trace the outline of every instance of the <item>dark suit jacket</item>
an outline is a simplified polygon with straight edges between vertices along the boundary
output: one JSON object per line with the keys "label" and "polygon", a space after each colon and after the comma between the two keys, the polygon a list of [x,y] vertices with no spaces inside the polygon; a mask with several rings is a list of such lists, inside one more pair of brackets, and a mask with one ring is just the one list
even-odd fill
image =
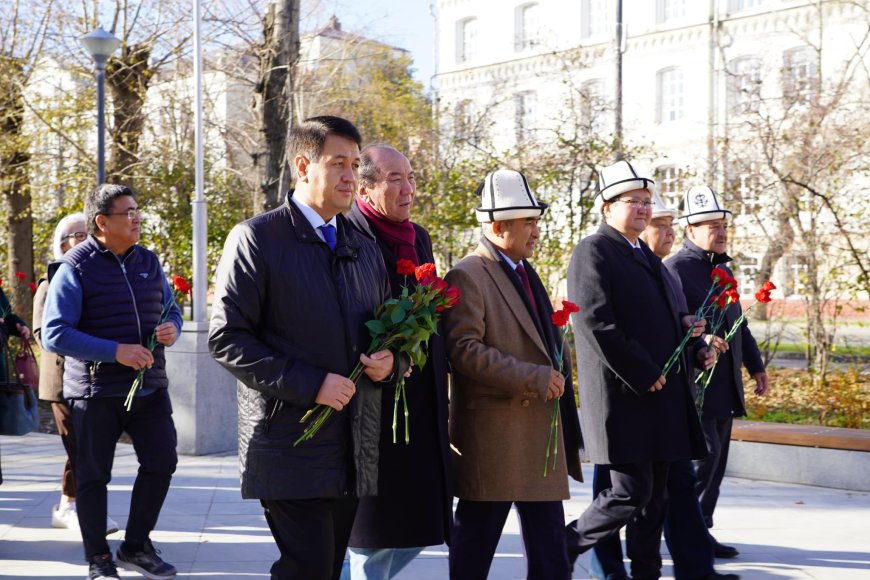
{"label": "dark suit jacket", "polygon": [[[409,413],[410,445],[405,445],[403,421],[399,420],[397,443],[393,443],[392,423],[395,387],[385,388],[381,408],[381,431],[379,449],[378,496],[361,498],[348,545],[358,548],[398,548],[435,545],[449,541],[452,524],[452,471],[449,448],[447,362],[443,331],[430,337],[428,348],[429,359],[423,368],[415,368],[405,384]],[[377,242],[385,263],[393,297],[401,293],[403,284],[413,285],[413,276],[406,280],[396,272],[397,256],[378,239],[363,213],[354,203],[347,220],[361,233]],[[413,223],[416,234],[415,247],[420,264],[434,261],[431,240],[425,229]]]}
{"label": "dark suit jacket", "polygon": [[642,241],[643,257],[611,226],[602,223],[597,233],[582,240],[573,253],[568,272],[568,297],[580,306],[581,311],[573,316],[578,364],[578,380],[584,441],[591,460],[599,464],[631,463],[651,460],[666,461],[704,457],[706,450],[687,376],[687,358],[683,356],[680,365],[669,373],[664,389],[653,393],[648,390],[661,374],[663,366],[684,335],[677,310],[663,277],[661,262]]}

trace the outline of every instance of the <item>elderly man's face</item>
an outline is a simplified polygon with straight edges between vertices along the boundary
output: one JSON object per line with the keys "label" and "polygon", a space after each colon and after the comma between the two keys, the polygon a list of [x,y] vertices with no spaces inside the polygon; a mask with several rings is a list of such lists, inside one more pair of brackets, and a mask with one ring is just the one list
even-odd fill
{"label": "elderly man's face", "polygon": [[663,259],[669,255],[674,242],[675,236],[673,226],[673,217],[669,216],[661,216],[652,219],[640,237],[659,258]]}
{"label": "elderly man's face", "polygon": [[373,149],[371,153],[371,157],[379,171],[375,183],[368,186],[360,182],[359,192],[360,196],[379,213],[388,219],[395,222],[402,222],[410,218],[410,214],[416,194],[416,185],[415,176],[408,159],[399,152],[388,149]]}
{"label": "elderly man's face", "polygon": [[709,220],[695,225],[689,225],[687,228],[687,235],[690,240],[703,250],[720,254],[725,253],[728,239],[728,221],[724,219]]}
{"label": "elderly man's face", "polygon": [[535,247],[540,236],[539,223],[540,217],[529,217],[493,222],[492,229],[495,239],[490,238],[510,259],[516,263],[523,259],[531,258],[534,253]]}
{"label": "elderly man's face", "polygon": [[622,194],[616,199],[608,203],[603,210],[607,223],[627,237],[635,240],[646,228],[650,220],[651,212],[651,193],[645,189],[637,189]]}

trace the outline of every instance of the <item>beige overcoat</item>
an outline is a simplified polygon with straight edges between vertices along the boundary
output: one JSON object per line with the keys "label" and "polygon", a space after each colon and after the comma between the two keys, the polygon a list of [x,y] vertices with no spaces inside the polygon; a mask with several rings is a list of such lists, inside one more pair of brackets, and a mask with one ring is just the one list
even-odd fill
{"label": "beige overcoat", "polygon": [[554,402],[545,400],[553,362],[525,304],[500,262],[481,244],[473,253],[462,260],[446,276],[447,283],[460,287],[461,295],[458,305],[447,311],[445,318],[445,337],[452,369],[449,431],[452,443],[457,497],[477,501],[548,501],[569,499],[569,495],[562,429],[557,429],[558,451],[556,466],[544,477],[545,453]]}
{"label": "beige overcoat", "polygon": [[41,348],[41,327],[48,286],[48,280],[40,280],[34,296],[32,330],[35,337],[40,344],[39,383],[38,396],[40,400],[56,402],[63,402],[63,379],[64,357],[55,354]]}

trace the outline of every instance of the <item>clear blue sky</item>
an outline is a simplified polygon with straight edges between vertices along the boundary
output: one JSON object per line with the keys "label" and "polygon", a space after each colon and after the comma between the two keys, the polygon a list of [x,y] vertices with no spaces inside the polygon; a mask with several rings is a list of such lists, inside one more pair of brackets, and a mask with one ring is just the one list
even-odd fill
{"label": "clear blue sky", "polygon": [[430,0],[369,0],[352,2],[347,0],[321,0],[309,3],[314,6],[306,7],[306,1],[302,1],[301,27],[303,32],[311,30],[324,24],[332,14],[336,15],[341,23],[343,30],[361,34],[410,51],[414,62],[415,78],[428,89],[430,78],[434,73],[434,20],[430,13]]}

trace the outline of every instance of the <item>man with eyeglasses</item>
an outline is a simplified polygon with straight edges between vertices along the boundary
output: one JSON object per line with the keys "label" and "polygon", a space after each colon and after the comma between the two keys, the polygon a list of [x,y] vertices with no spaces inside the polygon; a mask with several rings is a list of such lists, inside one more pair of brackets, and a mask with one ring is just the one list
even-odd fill
{"label": "man with eyeglasses", "polygon": [[[728,345],[722,338],[741,314],[740,303],[727,306],[725,320],[711,342],[720,354],[712,379],[706,391],[702,410],[702,425],[709,455],[704,459],[695,461],[698,482],[696,488],[707,528],[713,528],[713,515],[727,462],[733,418],[746,415],[741,367],[745,366],[756,383],[755,394],[761,396],[768,390],[768,380],[758,346],[746,323]],[[731,212],[722,208],[714,191],[708,185],[689,188],[684,197],[684,215],[680,217],[680,223],[685,226],[685,241],[680,251],[665,263],[669,270],[680,279],[690,310],[695,311],[706,297],[710,284],[710,275],[714,267],[720,266],[730,273],[726,265],[732,258],[726,254],[728,222]],[[721,558],[734,558],[739,553],[735,547],[721,544],[711,536],[715,556]]]}
{"label": "man with eyeglasses", "polygon": [[[42,339],[45,350],[64,356],[63,397],[70,401],[73,432],[78,444],[75,469],[77,513],[91,580],[119,578],[115,564],[153,579],[165,579],[175,576],[176,568],[162,560],[150,540],[177,464],[175,431],[165,369],[164,348],[173,344],[181,331],[182,317],[156,255],[139,245],[141,218],[132,188],[104,183],[88,194],[85,204],[86,225],[91,236],[66,253],[49,286],[43,318]],[[116,443],[123,431],[131,437],[140,466],[133,488],[124,541],[119,547],[114,561],[106,539],[107,495]],[[144,370],[143,380],[128,412],[124,401],[140,370]],[[158,344],[153,352],[145,346],[153,333]]]}
{"label": "man with eyeglasses", "polygon": [[568,297],[581,307],[573,319],[578,367],[578,377],[584,444],[592,462],[608,469],[610,482],[603,482],[592,503],[578,519],[568,525],[568,552],[572,561],[600,541],[611,536],[631,521],[626,534],[632,579],[659,579],[661,571],[660,540],[666,512],[666,485],[670,463],[705,456],[704,443],[687,376],[688,356],[684,354],[679,364],[664,377],[663,365],[681,341],[685,332],[679,310],[669,296],[660,259],[639,238],[650,222],[653,180],[640,176],[629,162],[622,160],[599,171],[599,194],[604,221],[596,233],[583,239],[574,250],[568,270]]}

